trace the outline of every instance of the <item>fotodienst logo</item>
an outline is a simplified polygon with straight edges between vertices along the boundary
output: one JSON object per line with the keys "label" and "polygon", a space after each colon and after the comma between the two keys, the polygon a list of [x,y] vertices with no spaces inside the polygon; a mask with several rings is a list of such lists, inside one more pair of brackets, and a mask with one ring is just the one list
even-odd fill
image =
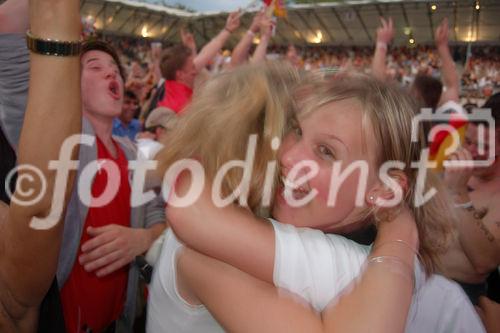
{"label": "fotodienst logo", "polygon": [[[466,160],[446,160],[442,163],[444,167],[487,167],[493,164],[495,160],[495,121],[491,114],[491,109],[481,108],[474,108],[471,113],[466,113],[461,106],[453,102],[449,102],[434,111],[429,108],[423,108],[412,120],[412,142],[417,142],[419,139],[419,127],[427,122],[431,124],[427,139],[429,145],[434,141],[439,133],[446,132],[452,139],[451,143],[445,150],[444,155],[449,156],[456,151],[462,145],[462,141],[459,130],[451,124],[455,121],[464,121],[469,125],[473,125],[477,127],[477,148],[479,155],[484,156],[484,159]],[[435,163],[430,161],[429,167],[436,167]]]}

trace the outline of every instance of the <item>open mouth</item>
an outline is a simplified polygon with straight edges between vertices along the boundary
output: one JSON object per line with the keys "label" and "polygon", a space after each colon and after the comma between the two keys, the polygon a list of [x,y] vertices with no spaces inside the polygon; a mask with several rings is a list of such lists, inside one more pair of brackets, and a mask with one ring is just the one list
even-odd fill
{"label": "open mouth", "polygon": [[118,100],[121,98],[120,86],[116,80],[114,80],[110,82],[108,88],[109,93],[113,99]]}
{"label": "open mouth", "polygon": [[287,191],[289,196],[290,192],[292,196],[295,200],[299,200],[305,197],[310,192],[309,188],[302,185],[300,185],[294,182],[285,176],[284,175],[280,175],[279,182],[279,191],[283,198],[287,199]]}

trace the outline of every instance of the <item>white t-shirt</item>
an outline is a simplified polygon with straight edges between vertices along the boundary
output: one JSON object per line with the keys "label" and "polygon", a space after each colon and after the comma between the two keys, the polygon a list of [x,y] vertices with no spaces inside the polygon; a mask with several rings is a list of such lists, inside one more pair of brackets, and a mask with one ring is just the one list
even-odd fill
{"label": "white t-shirt", "polygon": [[[275,233],[276,244],[274,270],[274,284],[300,296],[312,305],[317,311],[321,311],[331,302],[359,275],[370,250],[369,246],[361,245],[338,235],[326,234],[318,230],[296,227],[272,221]],[[204,306],[192,306],[185,302],[178,293],[176,286],[176,252],[182,245],[177,239],[172,231],[167,230],[160,259],[157,263],[150,288],[147,328],[147,333],[174,332],[186,333],[225,332],[215,320]],[[436,332],[451,333],[481,333],[485,332],[480,320],[465,294],[459,286],[443,277],[434,275],[426,281],[420,266],[416,264],[416,291],[413,298],[407,322],[406,333]]]}
{"label": "white t-shirt", "polygon": [[[342,290],[358,276],[371,248],[361,245],[338,235],[326,234],[318,230],[306,228],[300,228],[272,221],[275,232],[276,244],[274,270],[274,284],[302,297],[318,311],[322,311],[329,303],[341,294]],[[405,333],[440,332],[480,333],[485,332],[480,319],[469,300],[459,285],[439,275],[432,275],[428,280],[418,263],[415,270],[415,278],[416,288],[408,316]]]}
{"label": "white t-shirt", "polygon": [[224,331],[203,305],[194,306],[186,302],[180,295],[177,289],[176,278],[177,251],[183,246],[177,239],[171,228],[166,232],[161,255],[155,266],[152,281],[149,288],[148,314],[146,331],[149,333],[161,333],[165,332],[182,333],[192,333],[196,332],[205,333],[219,333]]}
{"label": "white t-shirt", "polygon": [[154,140],[146,138],[142,138],[144,139],[137,139],[137,140],[138,159],[148,160],[152,160],[155,156],[155,155],[165,146],[160,143]]}
{"label": "white t-shirt", "polygon": [[[319,313],[343,290],[360,274],[362,266],[369,254],[371,247],[356,243],[342,236],[333,234],[326,234],[319,230],[307,228],[297,228],[293,226],[272,221],[275,232],[275,257],[273,279],[275,285],[301,296],[316,309]],[[327,285],[329,290],[324,290]]]}

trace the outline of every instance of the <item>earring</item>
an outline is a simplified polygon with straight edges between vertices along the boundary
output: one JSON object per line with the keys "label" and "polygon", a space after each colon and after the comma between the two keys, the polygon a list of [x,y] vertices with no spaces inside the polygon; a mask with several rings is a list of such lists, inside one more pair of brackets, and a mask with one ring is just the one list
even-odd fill
{"label": "earring", "polygon": [[369,201],[372,203],[374,203],[375,199],[373,195],[370,195],[369,197]]}

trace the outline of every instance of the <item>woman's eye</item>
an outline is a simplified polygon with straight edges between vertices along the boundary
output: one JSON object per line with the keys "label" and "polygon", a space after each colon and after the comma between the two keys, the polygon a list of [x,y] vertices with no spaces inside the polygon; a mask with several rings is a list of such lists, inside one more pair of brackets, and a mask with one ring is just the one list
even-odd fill
{"label": "woman's eye", "polygon": [[292,129],[296,136],[300,136],[298,137],[302,136],[302,129],[297,125],[292,125]]}
{"label": "woman's eye", "polygon": [[323,145],[319,145],[318,148],[319,153],[323,156],[327,158],[333,159],[335,157],[332,151],[332,150],[327,147]]}

